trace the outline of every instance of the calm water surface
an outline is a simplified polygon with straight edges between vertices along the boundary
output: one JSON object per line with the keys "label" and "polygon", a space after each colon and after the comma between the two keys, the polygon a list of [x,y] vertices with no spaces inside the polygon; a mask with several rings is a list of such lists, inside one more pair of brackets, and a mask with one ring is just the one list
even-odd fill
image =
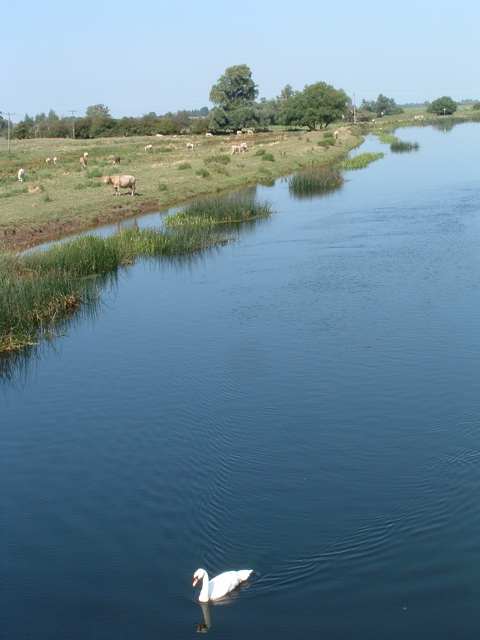
{"label": "calm water surface", "polygon": [[[466,123],[446,132],[429,127],[398,130],[398,137],[421,145],[417,153],[395,154],[372,138],[354,153],[383,150],[387,156],[362,171],[350,172],[343,188],[327,197],[292,199],[286,180],[256,190],[260,198],[269,198],[278,213],[241,232],[239,241],[200,256],[166,262],[143,261],[122,272],[117,285],[105,292],[102,312],[79,323],[4,384],[0,397],[2,443],[2,637],[6,640],[135,640],[193,638],[205,615],[210,616],[210,636],[226,639],[478,640],[480,636],[480,447],[479,424],[480,125]],[[253,568],[255,577],[236,596],[203,612],[190,582],[198,566],[213,574],[233,568]],[[160,214],[141,219],[141,226],[158,222]]]}

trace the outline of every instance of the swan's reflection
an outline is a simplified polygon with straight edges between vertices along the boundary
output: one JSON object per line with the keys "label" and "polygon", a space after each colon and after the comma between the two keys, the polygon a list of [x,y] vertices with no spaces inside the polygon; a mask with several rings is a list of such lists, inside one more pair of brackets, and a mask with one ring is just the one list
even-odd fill
{"label": "swan's reflection", "polygon": [[196,623],[196,629],[198,633],[207,633],[211,625],[209,603],[207,602],[205,603],[199,603],[202,609],[204,618],[204,623],[202,624]]}

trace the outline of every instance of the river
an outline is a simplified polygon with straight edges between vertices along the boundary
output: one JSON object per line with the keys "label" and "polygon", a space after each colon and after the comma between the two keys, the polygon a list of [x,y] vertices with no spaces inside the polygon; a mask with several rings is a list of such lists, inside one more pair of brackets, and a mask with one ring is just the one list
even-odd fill
{"label": "river", "polygon": [[[9,640],[141,640],[190,638],[207,618],[211,637],[235,639],[370,640],[477,640],[480,636],[480,409],[479,394],[480,318],[480,125],[468,122],[451,128],[418,127],[397,130],[399,139],[419,143],[418,152],[393,153],[374,137],[353,153],[382,150],[386,155],[363,170],[347,172],[344,186],[326,196],[299,200],[290,194],[287,178],[256,189],[259,199],[269,199],[277,213],[242,230],[235,242],[189,258],[163,261],[143,260],[121,272],[118,281],[104,292],[100,310],[72,324],[67,335],[58,338],[3,380],[0,396],[2,485],[2,638]],[[199,566],[213,574],[246,567],[255,571],[248,583],[225,602],[201,609],[191,578]],[[157,224],[162,213],[138,219],[139,225]]]}

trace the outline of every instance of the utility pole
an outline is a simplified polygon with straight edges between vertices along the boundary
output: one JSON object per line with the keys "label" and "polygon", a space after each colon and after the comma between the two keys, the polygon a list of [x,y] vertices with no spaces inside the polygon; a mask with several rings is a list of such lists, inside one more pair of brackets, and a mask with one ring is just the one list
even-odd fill
{"label": "utility pole", "polygon": [[[10,141],[11,121],[10,119],[12,115],[15,115],[15,113],[8,113],[8,112],[4,114],[7,115],[8,115],[8,121],[7,138],[7,142],[8,152],[10,152]],[[2,114],[5,112],[1,112],[0,110],[0,114]]]}
{"label": "utility pole", "polygon": [[77,111],[75,110],[69,110],[72,114],[72,118],[73,122],[72,127],[72,136],[74,140],[75,138],[75,131],[74,120],[74,116],[73,114]]}

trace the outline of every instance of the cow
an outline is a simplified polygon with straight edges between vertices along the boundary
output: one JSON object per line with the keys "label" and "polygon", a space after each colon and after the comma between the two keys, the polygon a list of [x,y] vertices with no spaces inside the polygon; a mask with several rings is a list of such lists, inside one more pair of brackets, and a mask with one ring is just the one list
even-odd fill
{"label": "cow", "polygon": [[112,184],[115,190],[116,195],[120,195],[120,189],[123,188],[127,189],[131,189],[131,195],[134,196],[135,194],[136,182],[136,178],[130,175],[115,175],[111,176],[104,176],[103,181],[106,184]]}
{"label": "cow", "polygon": [[113,164],[120,164],[121,159],[119,155],[115,155],[113,160]]}
{"label": "cow", "polygon": [[205,135],[207,137],[213,137],[213,133],[209,132],[206,132]]}
{"label": "cow", "polygon": [[236,133],[237,137],[238,136],[244,135],[243,134],[241,130],[237,130]]}
{"label": "cow", "polygon": [[21,183],[22,181],[23,183],[24,179],[25,172],[23,168],[20,168],[17,173],[18,179]]}
{"label": "cow", "polygon": [[82,168],[82,169],[86,169],[87,165],[87,156],[86,158],[85,155],[80,157],[79,161]]}
{"label": "cow", "polygon": [[49,165],[51,163],[51,159],[49,156],[46,160],[46,164]]}
{"label": "cow", "polygon": [[247,151],[247,147],[246,143],[241,144],[243,145],[232,145],[231,147],[231,151],[230,155],[233,155],[239,153],[245,153],[243,152]]}
{"label": "cow", "polygon": [[153,145],[151,144],[149,144],[145,146],[145,151],[149,151],[153,149]]}
{"label": "cow", "polygon": [[335,130],[333,136],[334,134],[334,139],[337,140],[339,135],[339,131],[337,130]]}
{"label": "cow", "polygon": [[55,156],[53,159],[54,164],[57,164],[58,162],[58,157]]}
{"label": "cow", "polygon": [[417,120],[424,119],[424,115],[417,115],[413,117],[415,118],[413,119]]}
{"label": "cow", "polygon": [[194,144],[192,143],[188,143],[187,142],[186,147],[189,150],[193,150],[194,148]]}
{"label": "cow", "polygon": [[247,135],[254,135],[254,131],[250,129],[251,130],[247,130]]}

